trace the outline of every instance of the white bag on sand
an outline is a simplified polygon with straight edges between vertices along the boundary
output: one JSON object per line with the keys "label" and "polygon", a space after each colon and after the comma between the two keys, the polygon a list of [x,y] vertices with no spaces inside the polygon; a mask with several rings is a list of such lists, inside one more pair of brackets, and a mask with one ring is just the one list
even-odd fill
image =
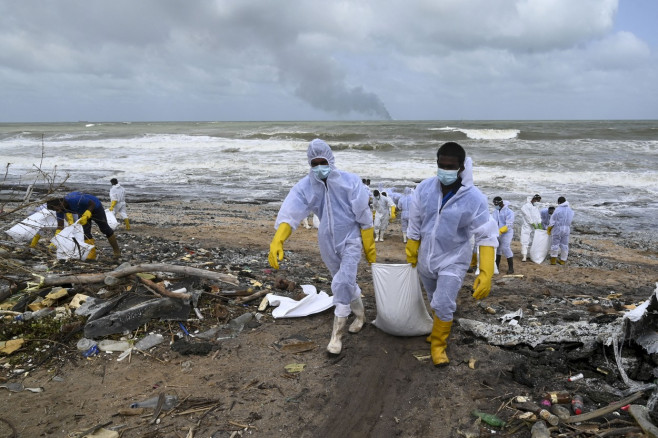
{"label": "white bag on sand", "polygon": [[113,230],[114,230],[118,227],[119,223],[116,218],[116,217],[113,212],[108,209],[105,209],[105,213],[107,221],[108,226]]}
{"label": "white bag on sand", "polygon": [[548,235],[546,230],[540,230],[536,229],[534,233],[533,241],[529,249],[529,255],[531,260],[537,264],[541,264],[545,259],[549,252],[551,244],[551,237]]}
{"label": "white bag on sand", "polygon": [[313,214],[313,227],[317,229],[319,229],[320,223],[320,219],[317,215]]}
{"label": "white bag on sand", "polygon": [[57,220],[55,212],[44,208],[41,210],[34,213],[5,232],[17,242],[24,242],[29,241],[43,228],[57,228]]}
{"label": "white bag on sand", "polygon": [[266,295],[268,301],[271,306],[278,306],[273,310],[272,315],[275,318],[281,318],[302,317],[321,312],[328,309],[333,306],[333,298],[323,291],[317,292],[315,286],[311,285],[300,285],[306,295],[302,300],[297,301],[291,298],[283,296],[279,296],[271,293]]}
{"label": "white bag on sand", "polygon": [[65,260],[72,259],[86,260],[86,259],[94,245],[91,245],[84,242],[84,234],[82,226],[76,222],[72,225],[66,227],[58,234],[51,239],[51,242],[57,247],[56,258]]}
{"label": "white bag on sand", "polygon": [[372,323],[381,330],[389,334],[399,336],[419,336],[431,333],[433,321],[426,308],[421,289],[420,281],[416,268],[412,268],[410,264],[386,264],[372,263],[372,269],[377,311],[377,317]]}

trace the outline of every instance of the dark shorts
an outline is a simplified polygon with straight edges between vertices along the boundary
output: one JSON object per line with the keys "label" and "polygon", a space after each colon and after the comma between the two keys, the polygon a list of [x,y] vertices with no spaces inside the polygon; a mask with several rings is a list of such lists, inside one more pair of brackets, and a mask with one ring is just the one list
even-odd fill
{"label": "dark shorts", "polygon": [[107,219],[104,208],[100,207],[96,207],[92,212],[91,218],[83,227],[85,239],[92,239],[93,237],[91,233],[91,225],[94,221],[98,226],[101,232],[108,238],[112,236],[114,232],[107,222]]}

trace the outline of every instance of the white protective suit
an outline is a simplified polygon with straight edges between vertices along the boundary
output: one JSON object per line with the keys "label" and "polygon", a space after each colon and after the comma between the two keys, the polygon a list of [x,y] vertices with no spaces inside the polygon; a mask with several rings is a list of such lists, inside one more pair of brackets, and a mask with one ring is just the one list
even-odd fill
{"label": "white protective suit", "polygon": [[404,190],[404,194],[400,198],[397,203],[397,208],[401,213],[401,229],[403,234],[407,234],[407,230],[409,221],[409,206],[411,202],[413,190],[407,186]]}
{"label": "white protective suit", "polygon": [[275,223],[276,230],[282,222],[288,223],[294,231],[306,215],[312,212],[320,218],[318,233],[318,239],[321,256],[333,278],[331,287],[335,306],[335,316],[346,317],[351,313],[350,302],[361,296],[361,291],[356,282],[357,267],[363,251],[361,230],[373,227],[372,214],[368,204],[369,196],[367,187],[362,183],[360,177],[354,174],[338,170],[335,165],[335,160],[331,149],[326,142],[316,139],[309,144],[307,154],[309,165],[314,158],[323,158],[327,160],[332,170],[326,180],[326,184],[311,171],[292,188],[282,204]]}
{"label": "white protective suit", "polygon": [[373,208],[375,212],[374,223],[375,233],[380,231],[385,232],[388,226],[389,220],[390,218],[391,208],[394,204],[392,200],[388,197],[380,194],[379,199],[373,198],[372,202]]}
{"label": "white protective suit", "polygon": [[431,306],[437,317],[443,321],[451,321],[456,308],[456,298],[472,258],[472,250],[469,238],[474,235],[476,246],[498,247],[498,230],[488,211],[487,199],[473,184],[471,157],[467,157],[464,164],[465,170],[460,174],[462,186],[444,203],[440,183],[437,176],[422,181],[413,193],[409,208],[408,238],[421,241],[418,253],[418,271]]}
{"label": "white protective suit", "polygon": [[531,235],[534,229],[533,225],[541,223],[541,217],[539,209],[530,201],[534,198],[529,196],[526,203],[521,207],[522,219],[522,223],[520,240],[522,248],[522,256],[526,256],[530,245]]}
{"label": "white protective suit", "polygon": [[128,218],[126,210],[125,193],[125,189],[118,183],[111,186],[109,194],[110,196],[110,201],[116,201],[113,212],[118,219],[124,219]]}
{"label": "white protective suit", "polygon": [[547,229],[549,225],[551,214],[549,214],[549,210],[548,208],[544,208],[540,210],[541,224],[543,229]]}
{"label": "white protective suit", "polygon": [[549,223],[549,227],[552,227],[551,232],[551,240],[550,257],[557,257],[559,252],[561,260],[566,261],[568,256],[569,248],[568,242],[569,244],[570,229],[574,214],[573,210],[570,208],[568,200],[557,206],[551,216]]}
{"label": "white protective suit", "polygon": [[513,227],[515,215],[513,211],[508,206],[508,201],[503,200],[503,206],[501,210],[495,209],[492,215],[499,229],[506,225],[508,226],[508,231],[498,236],[499,245],[496,254],[499,255],[504,255],[506,259],[514,256],[510,246],[513,238],[514,232]]}

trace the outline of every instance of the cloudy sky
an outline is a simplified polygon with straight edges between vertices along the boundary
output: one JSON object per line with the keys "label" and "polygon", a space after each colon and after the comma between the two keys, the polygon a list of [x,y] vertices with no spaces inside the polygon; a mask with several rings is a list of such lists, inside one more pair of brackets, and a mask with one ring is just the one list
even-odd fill
{"label": "cloudy sky", "polygon": [[308,120],[364,120],[392,118],[396,120],[567,119],[658,119],[658,34],[655,23],[658,12],[657,0],[288,0],[278,1],[256,0],[0,0],[0,122],[69,121]]}

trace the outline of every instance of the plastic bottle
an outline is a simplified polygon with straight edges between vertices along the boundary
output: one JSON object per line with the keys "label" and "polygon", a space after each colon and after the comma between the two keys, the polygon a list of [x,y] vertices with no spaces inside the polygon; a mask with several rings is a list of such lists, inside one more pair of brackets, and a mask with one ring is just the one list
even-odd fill
{"label": "plastic bottle", "polygon": [[576,381],[584,378],[584,375],[581,373],[579,373],[575,375],[569,377],[568,380],[570,382]]}
{"label": "plastic bottle", "polygon": [[163,335],[157,334],[152,333],[139,340],[135,345],[135,349],[143,351],[147,350],[158,344],[163,343],[164,339]]}
{"label": "plastic bottle", "polygon": [[571,398],[570,394],[566,391],[553,391],[542,394],[542,398],[549,400],[553,404],[568,404],[571,402]]}
{"label": "plastic bottle", "polygon": [[[157,396],[138,402],[132,403],[129,408],[155,408],[158,402],[159,396]],[[166,395],[162,406],[162,410],[170,410],[178,404],[178,396],[174,395]]]}
{"label": "plastic bottle", "polygon": [[232,331],[237,332],[241,332],[244,328],[245,324],[252,320],[253,316],[251,312],[248,312],[228,322],[228,324]]}
{"label": "plastic bottle", "polygon": [[546,421],[553,426],[557,426],[559,423],[559,417],[556,416],[551,413],[545,409],[541,409],[538,413],[537,415],[542,419]]}
{"label": "plastic bottle", "polygon": [[33,319],[39,319],[48,315],[54,312],[54,308],[44,308],[34,312],[30,311],[27,311],[15,317],[15,320],[20,321],[25,321]]}
{"label": "plastic bottle", "polygon": [[77,342],[76,346],[78,350],[83,351],[89,350],[89,349],[97,344],[94,340],[86,338],[82,338]]}
{"label": "plastic bottle", "polygon": [[121,352],[125,351],[130,348],[129,342],[125,341],[103,340],[97,345],[101,351],[112,352],[116,351]]}
{"label": "plastic bottle", "polygon": [[565,407],[561,405],[553,405],[551,408],[551,412],[557,416],[560,420],[565,420],[571,416],[570,411]]}
{"label": "plastic bottle", "polygon": [[548,429],[548,428],[544,422],[540,420],[535,423],[534,424],[531,429],[531,438],[548,438],[550,437],[550,433]]}
{"label": "plastic bottle", "polygon": [[472,414],[480,418],[486,423],[492,426],[497,426],[497,427],[506,425],[506,422],[501,419],[495,415],[491,414],[484,413],[477,410],[473,410]]}
{"label": "plastic bottle", "polygon": [[571,402],[572,408],[572,412],[573,410],[574,414],[579,415],[583,413],[583,411],[584,405],[582,396],[578,395],[574,395],[574,396]]}

